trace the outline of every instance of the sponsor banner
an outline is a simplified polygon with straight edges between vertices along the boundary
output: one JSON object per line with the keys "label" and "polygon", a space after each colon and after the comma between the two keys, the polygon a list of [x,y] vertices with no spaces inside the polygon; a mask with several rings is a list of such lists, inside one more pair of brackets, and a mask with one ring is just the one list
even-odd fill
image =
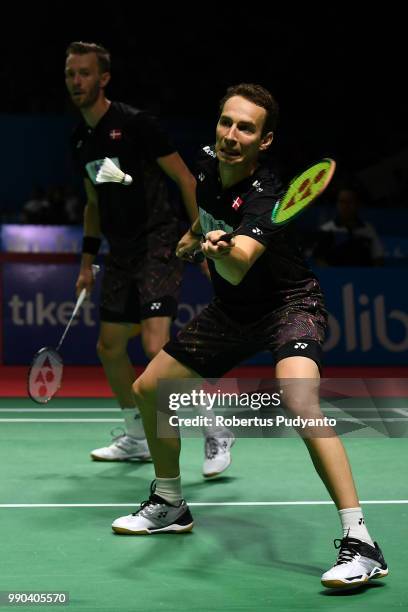
{"label": "sponsor banner", "polygon": [[[324,348],[326,365],[406,365],[406,356],[408,348],[408,299],[402,269],[394,268],[342,269],[318,269],[318,275],[324,292],[329,313],[329,328]],[[3,361],[7,364],[28,364],[33,354],[42,346],[55,347],[71,314],[75,298],[74,290],[78,269],[76,265],[61,264],[57,265],[46,264],[7,263],[3,265]],[[95,347],[98,333],[98,289],[101,281],[100,274],[93,296],[85,303],[64,342],[62,352],[65,364],[98,364]],[[211,285],[198,268],[190,265],[186,266],[177,318],[171,332],[176,333],[205,307],[212,295]],[[146,362],[138,340],[131,342],[130,354],[135,364],[142,364]],[[270,354],[266,352],[257,355],[246,363],[253,364],[271,364]]]}
{"label": "sponsor banner", "polygon": [[[43,346],[56,347],[70,317],[75,303],[75,284],[78,273],[78,266],[73,264],[45,264],[5,263],[3,269],[3,363],[10,365],[29,364],[34,354]],[[98,300],[102,273],[97,278],[95,288],[90,299],[84,302],[65,339],[60,351],[65,364],[90,365],[99,363],[96,352],[99,323]],[[196,267],[186,266],[177,318],[173,325],[172,334],[176,333],[205,307],[210,299],[211,291],[210,283]],[[137,365],[147,363],[139,339],[136,338],[129,343],[129,350],[132,361]]]}
{"label": "sponsor banner", "polygon": [[[0,246],[2,251],[7,252],[30,253],[80,253],[82,249],[82,243],[83,231],[81,226],[57,226],[5,224],[0,227]],[[100,252],[107,252],[108,248],[105,239],[101,246]]]}

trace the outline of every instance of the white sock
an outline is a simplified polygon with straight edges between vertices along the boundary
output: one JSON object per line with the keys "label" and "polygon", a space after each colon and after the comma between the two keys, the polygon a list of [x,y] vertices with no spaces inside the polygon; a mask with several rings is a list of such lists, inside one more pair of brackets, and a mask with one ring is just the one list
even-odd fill
{"label": "white sock", "polygon": [[358,508],[350,508],[339,510],[339,514],[343,530],[343,537],[349,537],[356,538],[374,546],[373,541],[365,525],[364,517],[361,508],[357,507]]}
{"label": "white sock", "polygon": [[182,496],[181,479],[180,475],[175,478],[156,478],[156,483],[155,494],[161,497],[173,505],[178,505],[183,498]]}
{"label": "white sock", "polygon": [[229,437],[229,431],[225,427],[216,425],[215,415],[213,410],[208,410],[205,406],[201,405],[196,408],[199,415],[203,417],[207,417],[208,421],[208,425],[203,425],[202,428],[205,437],[217,437],[215,438]]}
{"label": "white sock", "polygon": [[145,439],[145,434],[143,426],[143,422],[139,412],[134,406],[133,408],[123,408],[122,410],[124,418],[125,423],[126,433],[131,436],[138,439]]}

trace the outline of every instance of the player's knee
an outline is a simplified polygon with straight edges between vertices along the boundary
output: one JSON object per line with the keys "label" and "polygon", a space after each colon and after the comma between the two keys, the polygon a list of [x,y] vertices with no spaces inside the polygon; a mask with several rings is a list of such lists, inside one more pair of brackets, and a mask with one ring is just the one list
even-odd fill
{"label": "player's knee", "polygon": [[148,335],[143,337],[143,348],[146,355],[149,360],[152,360],[160,351],[169,338],[156,335]]}
{"label": "player's knee", "polygon": [[150,399],[155,393],[155,386],[146,376],[142,375],[132,384],[132,389],[136,402],[138,405],[142,404]]}
{"label": "player's knee", "polygon": [[302,394],[298,393],[285,393],[283,399],[283,404],[285,409],[290,415],[292,417],[298,416],[302,418],[315,418],[321,414],[319,399],[315,393],[306,393]]}
{"label": "player's knee", "polygon": [[101,339],[99,339],[97,343],[97,353],[99,358],[102,362],[107,361],[113,361],[123,355],[123,349],[121,346],[114,343],[107,342]]}

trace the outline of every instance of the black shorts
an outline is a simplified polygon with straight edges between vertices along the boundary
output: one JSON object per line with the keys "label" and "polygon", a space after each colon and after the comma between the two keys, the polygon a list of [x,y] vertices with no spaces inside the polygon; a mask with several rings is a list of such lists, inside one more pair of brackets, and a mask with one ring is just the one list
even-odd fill
{"label": "black shorts", "polygon": [[107,257],[103,276],[100,303],[100,320],[107,322],[122,322],[137,323],[144,319],[155,317],[167,317],[176,318],[183,268],[183,262],[175,256],[178,234],[174,231],[167,241],[164,231],[160,236],[156,235],[150,242],[149,249],[142,256],[134,257],[123,254],[111,254]]}
{"label": "black shorts", "polygon": [[270,313],[253,323],[249,324],[238,323],[227,316],[216,298],[204,310],[179,332],[176,338],[165,345],[164,350],[182,364],[194,370],[203,378],[219,378],[241,362],[249,358],[258,352],[268,350],[272,353],[275,363],[286,357],[295,356],[306,356],[315,361],[320,371],[322,349],[327,323],[327,314],[323,304],[314,300],[306,304],[291,304]]}

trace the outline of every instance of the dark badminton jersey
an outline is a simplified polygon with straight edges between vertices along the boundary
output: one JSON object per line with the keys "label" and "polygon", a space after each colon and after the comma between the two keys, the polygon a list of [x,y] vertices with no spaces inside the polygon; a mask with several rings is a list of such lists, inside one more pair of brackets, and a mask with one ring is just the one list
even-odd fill
{"label": "dark badminton jersey", "polygon": [[[112,102],[108,110],[95,127],[91,128],[83,120],[74,133],[72,139],[73,155],[83,177],[90,179],[97,193],[102,234],[107,238],[112,253],[129,255],[143,253],[147,248],[149,235],[153,233],[163,234],[163,229],[176,222],[173,210],[169,204],[165,175],[157,164],[156,159],[174,153],[176,150],[154,116],[119,102]],[[126,173],[132,176],[134,182],[129,186],[111,182],[100,184],[95,183],[97,173],[105,157],[109,157]]]}
{"label": "dark badminton jersey", "polygon": [[229,232],[237,228],[242,224],[249,224],[239,230],[239,234],[249,236],[264,245],[266,249],[250,269],[239,285],[234,286],[217,273],[214,262],[208,258],[209,266],[215,294],[222,308],[230,317],[243,322],[252,322],[278,308],[298,306],[312,311],[324,308],[323,297],[316,277],[308,267],[302,257],[293,223],[285,226],[273,226],[270,220],[270,212],[282,191],[280,182],[269,167],[265,164],[259,166],[254,174],[227,189],[222,189],[215,152],[212,147],[204,147],[204,153],[197,165],[197,202],[199,207],[200,221],[204,234],[213,230],[219,229]]}

